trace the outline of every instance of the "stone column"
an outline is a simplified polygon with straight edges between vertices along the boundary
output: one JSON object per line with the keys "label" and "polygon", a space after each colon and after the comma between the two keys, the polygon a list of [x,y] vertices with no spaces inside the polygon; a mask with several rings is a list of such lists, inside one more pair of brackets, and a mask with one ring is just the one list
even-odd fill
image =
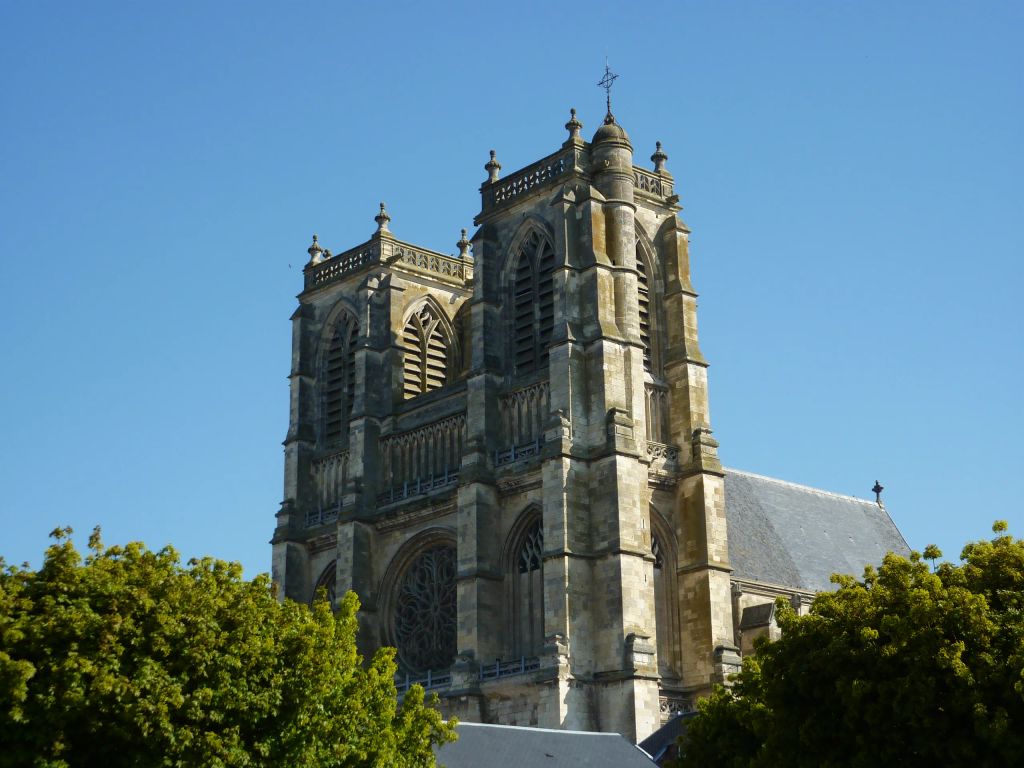
{"label": "stone column", "polygon": [[656,636],[653,590],[653,569],[645,499],[647,479],[642,351],[635,256],[635,211],[631,145],[624,131],[609,116],[590,146],[594,188],[581,203],[582,245],[588,252],[577,295],[585,353],[568,375],[587,392],[585,429],[573,447],[590,459],[586,475],[572,480],[589,494],[584,515],[568,518],[570,543],[587,541],[590,550],[591,602],[587,609],[589,627],[570,614],[569,648],[575,663],[579,645],[587,646],[597,704],[593,727],[620,732],[628,738],[642,739],[658,727],[658,682],[656,650],[650,639]]}
{"label": "stone column", "polygon": [[457,518],[458,583],[457,588],[458,612],[457,643],[459,657],[454,671],[472,696],[481,659],[492,659],[500,655],[503,641],[505,607],[499,533],[500,507],[491,461],[501,431],[498,410],[498,390],[500,382],[500,308],[498,290],[498,246],[483,232],[478,232],[473,239],[475,276],[473,296],[470,300],[471,346],[466,398],[467,417],[466,436],[461,463]]}
{"label": "stone column", "polygon": [[305,525],[305,513],[315,507],[315,493],[309,478],[316,437],[315,368],[316,343],[319,328],[312,305],[301,303],[292,316],[292,358],[290,376],[290,403],[289,426],[285,441],[284,499],[277,515],[277,523],[272,541],[272,577],[279,586],[279,597],[303,601],[309,598],[311,587],[307,553],[304,545],[296,541]]}
{"label": "stone column", "polygon": [[689,273],[688,228],[676,217],[670,217],[659,231],[658,243],[666,268],[665,310],[667,331],[665,375],[669,387],[671,440],[680,447],[680,475],[673,514],[678,544],[677,594],[682,640],[682,685],[698,696],[708,693],[713,683],[722,682],[739,661],[734,639],[725,507],[724,474],[717,454],[718,444],[711,435],[707,387],[707,363],[699,350],[697,328],[697,304]]}

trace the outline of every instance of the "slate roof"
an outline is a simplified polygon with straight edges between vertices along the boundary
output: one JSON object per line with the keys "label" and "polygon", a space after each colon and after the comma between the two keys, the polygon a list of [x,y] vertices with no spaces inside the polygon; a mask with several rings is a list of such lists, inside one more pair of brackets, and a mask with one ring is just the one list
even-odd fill
{"label": "slate roof", "polygon": [[650,755],[659,766],[664,766],[678,758],[678,739],[685,734],[690,720],[698,714],[694,711],[675,715],[664,725],[640,743],[638,746]]}
{"label": "slate roof", "polygon": [[774,610],[774,603],[765,603],[744,608],[742,612],[739,627],[741,631],[769,625],[773,618]]}
{"label": "slate roof", "polygon": [[647,754],[618,734],[555,730],[460,722],[456,727],[459,740],[434,749],[438,764],[451,768],[470,768],[481,766],[488,768],[528,768],[532,766],[553,768],[656,768]]}
{"label": "slate roof", "polygon": [[884,508],[872,501],[845,496],[733,469],[725,469],[725,500],[730,560],[735,578],[813,591],[835,589],[829,580],[831,573],[845,573],[860,577],[866,564],[879,565],[888,551],[909,555],[909,547]]}

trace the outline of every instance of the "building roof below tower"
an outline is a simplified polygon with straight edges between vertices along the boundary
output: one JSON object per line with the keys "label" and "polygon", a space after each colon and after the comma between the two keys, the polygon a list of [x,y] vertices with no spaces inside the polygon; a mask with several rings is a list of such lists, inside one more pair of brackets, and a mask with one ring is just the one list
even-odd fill
{"label": "building roof below tower", "polygon": [[909,547],[884,508],[873,501],[845,496],[733,469],[726,469],[725,498],[730,560],[734,578],[811,591],[835,589],[829,578],[834,573],[845,573],[860,577],[866,564],[879,565],[887,552],[909,555]]}
{"label": "building roof below tower", "polygon": [[549,768],[656,768],[650,757],[619,734],[546,729],[460,722],[456,727],[458,737],[457,741],[434,748],[438,764],[451,768],[474,768],[481,765],[490,768],[524,768],[529,765]]}

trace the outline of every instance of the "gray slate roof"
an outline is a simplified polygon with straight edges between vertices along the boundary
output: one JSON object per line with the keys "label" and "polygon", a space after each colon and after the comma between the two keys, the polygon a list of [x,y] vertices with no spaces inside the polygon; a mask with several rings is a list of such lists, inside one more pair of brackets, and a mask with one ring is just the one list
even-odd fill
{"label": "gray slate roof", "polygon": [[827,492],[733,469],[726,469],[725,499],[730,560],[735,578],[814,591],[835,589],[829,580],[832,573],[845,573],[860,577],[866,564],[879,565],[888,551],[909,555],[909,547],[884,508],[872,501]]}
{"label": "gray slate roof", "polygon": [[458,740],[434,749],[438,764],[451,768],[472,768],[479,765],[488,768],[527,768],[531,766],[546,768],[577,768],[581,767],[606,768],[656,768],[649,756],[618,734],[554,730],[460,722],[456,727]]}

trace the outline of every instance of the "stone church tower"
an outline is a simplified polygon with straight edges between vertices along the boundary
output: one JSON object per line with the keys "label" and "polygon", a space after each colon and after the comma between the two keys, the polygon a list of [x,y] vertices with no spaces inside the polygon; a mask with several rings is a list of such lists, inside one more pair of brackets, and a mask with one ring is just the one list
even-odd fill
{"label": "stone church tower", "polygon": [[397,240],[383,203],[370,240],[335,256],[313,240],[293,324],[290,424],[285,444],[285,493],[273,540],[273,575],[287,597],[308,602],[320,586],[333,598],[351,588],[361,597],[361,643],[366,653],[381,645],[396,645],[403,679],[418,679],[441,695],[444,710],[465,720],[571,729],[616,731],[638,741],[736,667],[741,610],[789,592],[749,585],[772,579],[754,574],[738,588],[727,551],[725,476],[709,426],[706,362],[699,347],[686,225],[660,143],[647,170],[634,165],[633,146],[610,111],[589,143],[573,110],[566,141],[549,156],[505,177],[492,151],[472,239],[463,234],[454,257]]}

